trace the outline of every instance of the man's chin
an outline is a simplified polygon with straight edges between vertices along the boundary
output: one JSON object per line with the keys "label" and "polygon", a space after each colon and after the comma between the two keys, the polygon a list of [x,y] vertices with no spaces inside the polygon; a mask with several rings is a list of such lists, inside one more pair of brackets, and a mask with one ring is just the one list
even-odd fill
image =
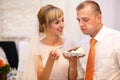
{"label": "man's chin", "polygon": [[83,32],[84,35],[90,35],[86,32]]}

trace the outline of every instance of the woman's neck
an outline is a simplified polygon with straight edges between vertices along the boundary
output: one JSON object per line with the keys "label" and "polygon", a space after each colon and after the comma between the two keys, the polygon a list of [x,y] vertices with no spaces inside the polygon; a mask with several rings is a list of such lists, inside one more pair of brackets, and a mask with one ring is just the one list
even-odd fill
{"label": "woman's neck", "polygon": [[57,36],[46,36],[41,42],[47,45],[52,46],[59,46],[63,44],[63,41],[61,37]]}

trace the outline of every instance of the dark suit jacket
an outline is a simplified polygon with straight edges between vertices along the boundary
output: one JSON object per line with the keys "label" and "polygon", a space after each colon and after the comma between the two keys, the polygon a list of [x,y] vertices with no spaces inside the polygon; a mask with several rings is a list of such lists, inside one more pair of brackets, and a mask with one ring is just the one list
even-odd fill
{"label": "dark suit jacket", "polygon": [[15,42],[13,41],[0,41],[0,48],[1,46],[4,51],[9,63],[12,68],[16,68],[17,70],[18,66],[18,59],[19,61],[18,57],[18,53]]}

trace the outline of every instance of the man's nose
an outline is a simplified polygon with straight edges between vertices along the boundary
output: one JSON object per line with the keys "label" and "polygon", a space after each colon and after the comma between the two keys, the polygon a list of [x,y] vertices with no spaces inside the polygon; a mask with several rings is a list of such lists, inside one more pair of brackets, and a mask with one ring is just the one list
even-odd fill
{"label": "man's nose", "polygon": [[79,23],[80,26],[84,26],[85,25],[83,21],[81,20]]}

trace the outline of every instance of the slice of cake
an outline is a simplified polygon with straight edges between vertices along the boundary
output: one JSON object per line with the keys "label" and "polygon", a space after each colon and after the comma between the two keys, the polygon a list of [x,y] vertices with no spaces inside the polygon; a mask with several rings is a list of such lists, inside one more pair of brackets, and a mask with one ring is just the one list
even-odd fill
{"label": "slice of cake", "polygon": [[86,55],[83,53],[83,47],[79,47],[76,51],[72,51],[71,54],[73,56],[79,56],[77,57],[81,56],[82,57]]}
{"label": "slice of cake", "polygon": [[78,53],[82,54],[83,52],[83,47],[79,47],[76,51],[72,51],[72,53]]}
{"label": "slice of cake", "polygon": [[65,51],[63,52],[65,56],[74,56],[81,57],[85,56],[84,52],[83,51],[83,47],[79,47],[76,51],[74,50],[70,51],[72,52]]}

